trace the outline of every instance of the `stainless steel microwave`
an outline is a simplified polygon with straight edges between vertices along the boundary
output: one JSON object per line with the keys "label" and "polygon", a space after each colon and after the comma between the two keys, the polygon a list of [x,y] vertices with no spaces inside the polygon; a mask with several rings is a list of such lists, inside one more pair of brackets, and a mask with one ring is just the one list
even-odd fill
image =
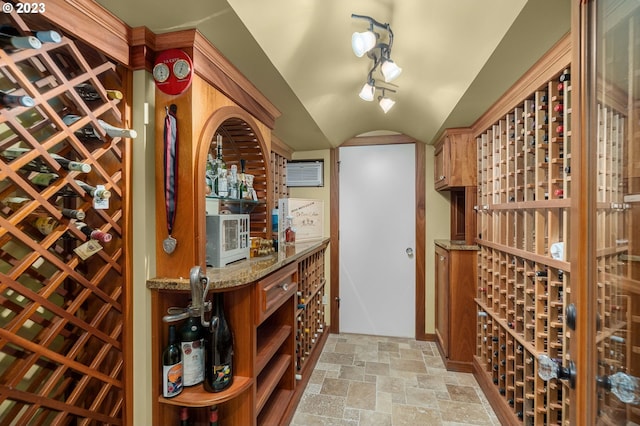
{"label": "stainless steel microwave", "polygon": [[218,214],[218,215],[206,215],[206,262],[207,266],[216,267],[223,267],[234,262],[245,259],[249,259],[250,255],[250,222],[248,214]]}

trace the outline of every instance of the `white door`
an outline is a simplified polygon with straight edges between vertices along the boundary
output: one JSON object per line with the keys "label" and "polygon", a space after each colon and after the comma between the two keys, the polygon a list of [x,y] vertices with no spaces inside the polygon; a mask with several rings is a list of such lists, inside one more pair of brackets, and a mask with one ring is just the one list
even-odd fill
{"label": "white door", "polygon": [[415,264],[413,253],[415,246],[415,148],[413,144],[382,145],[345,147],[339,149],[340,211],[339,250],[340,278],[340,332],[401,337],[415,337]]}

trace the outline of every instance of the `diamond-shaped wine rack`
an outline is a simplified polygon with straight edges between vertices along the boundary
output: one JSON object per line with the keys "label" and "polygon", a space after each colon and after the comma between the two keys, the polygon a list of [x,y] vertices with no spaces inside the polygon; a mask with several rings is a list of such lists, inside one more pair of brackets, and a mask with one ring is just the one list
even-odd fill
{"label": "diamond-shaped wine rack", "polygon": [[[123,128],[130,124],[122,115],[121,100],[111,100],[105,90],[122,88],[122,73],[117,65],[89,46],[65,36],[63,30],[52,28],[42,17],[2,14],[0,24],[15,28],[20,35],[30,35],[39,30],[55,30],[63,35],[61,43],[43,43],[40,49],[0,50],[0,91],[19,96],[24,95],[32,97],[36,106],[0,107],[0,424],[122,424],[125,401],[123,346],[126,279],[124,271],[126,248],[123,238],[123,228],[126,218],[125,185],[127,181],[126,154],[130,140],[106,135],[99,120]],[[82,210],[86,216],[82,221],[91,228],[111,235],[111,242],[91,242],[103,247],[86,259],[75,251],[90,239],[78,226],[78,220],[63,215],[62,209]],[[111,194],[106,208],[96,208],[85,184],[92,186],[103,185]],[[65,170],[58,156],[91,165],[90,173]],[[42,186],[32,182],[37,176],[52,178]],[[81,117],[73,123],[65,118],[71,115]],[[89,96],[80,89],[95,88]],[[86,138],[95,131],[99,137]],[[17,149],[20,155],[8,155]]]}

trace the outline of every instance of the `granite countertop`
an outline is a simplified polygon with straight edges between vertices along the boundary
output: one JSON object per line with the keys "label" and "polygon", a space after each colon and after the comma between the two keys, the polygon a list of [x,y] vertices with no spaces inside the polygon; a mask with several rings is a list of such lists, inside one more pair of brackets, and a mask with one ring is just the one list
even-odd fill
{"label": "granite countertop", "polygon": [[[292,246],[281,246],[278,252],[268,256],[257,257],[235,263],[222,268],[207,268],[206,273],[210,280],[210,290],[234,288],[252,283],[281,268],[302,258],[321,247],[329,243],[329,238],[305,242],[299,242]],[[190,291],[190,282],[188,277],[174,277],[168,278],[158,277],[147,280],[147,288],[157,290],[167,290]]]}
{"label": "granite countertop", "polygon": [[443,240],[437,239],[434,240],[435,244],[447,250],[478,250],[480,249],[479,245],[475,244],[468,245],[465,241],[461,240],[460,241],[456,240]]}

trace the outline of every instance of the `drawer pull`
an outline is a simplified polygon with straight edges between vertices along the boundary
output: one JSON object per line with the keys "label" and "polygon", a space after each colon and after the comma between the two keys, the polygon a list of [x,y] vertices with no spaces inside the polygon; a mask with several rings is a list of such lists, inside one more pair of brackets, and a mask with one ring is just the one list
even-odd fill
{"label": "drawer pull", "polygon": [[288,289],[288,283],[285,282],[280,284],[277,286],[283,289],[282,290],[286,292]]}

